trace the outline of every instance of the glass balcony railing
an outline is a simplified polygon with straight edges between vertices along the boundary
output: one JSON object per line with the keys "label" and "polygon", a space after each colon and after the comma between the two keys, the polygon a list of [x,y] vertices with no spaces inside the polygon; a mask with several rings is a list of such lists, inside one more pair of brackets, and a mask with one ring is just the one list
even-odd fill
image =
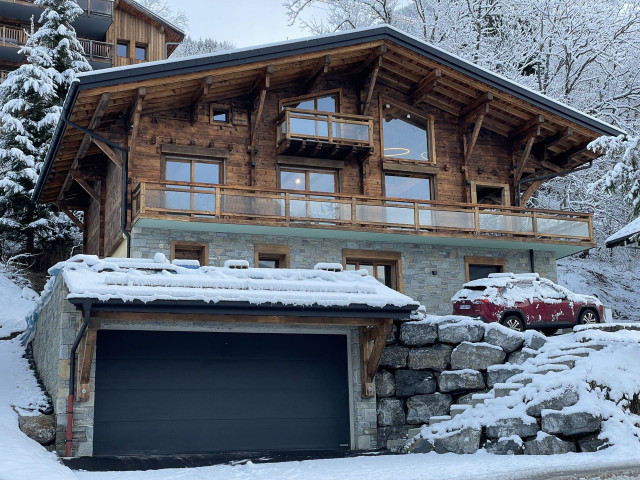
{"label": "glass balcony railing", "polygon": [[320,228],[347,229],[398,234],[467,236],[541,239],[590,246],[594,244],[591,214],[488,205],[460,204],[437,201],[410,201],[394,198],[375,198],[334,194],[308,195],[293,191],[177,182],[142,182],[136,187],[132,196],[132,215],[135,222],[139,218],[155,218],[250,224],[284,226],[313,226]]}

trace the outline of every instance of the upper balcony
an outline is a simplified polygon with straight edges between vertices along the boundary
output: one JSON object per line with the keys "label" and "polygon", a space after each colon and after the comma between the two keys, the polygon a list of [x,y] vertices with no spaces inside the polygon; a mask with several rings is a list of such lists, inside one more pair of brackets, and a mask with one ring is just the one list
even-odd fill
{"label": "upper balcony", "polygon": [[286,107],[282,111],[277,121],[277,153],[289,155],[337,159],[354,158],[363,158],[373,153],[373,121],[371,117],[359,115],[320,111]]}
{"label": "upper balcony", "polygon": [[82,46],[85,53],[85,56],[94,70],[111,67],[113,63],[113,58],[114,46],[112,43],[104,42],[82,38],[78,38],[78,39]]}
{"label": "upper balcony", "polygon": [[0,24],[0,61],[4,61],[8,62],[17,63],[21,62],[24,55],[19,52],[20,47],[25,44],[27,38],[26,33],[21,27],[4,24]]}
{"label": "upper balcony", "polygon": [[[239,231],[306,236],[322,236],[336,238],[359,238],[371,240],[413,243],[444,243],[459,245],[501,247],[500,242],[508,242],[510,248],[527,249],[531,248],[555,251],[557,256],[563,256],[595,246],[591,214],[504,206],[450,203],[438,201],[409,201],[397,198],[377,198],[336,194],[318,195],[306,195],[290,190],[264,189],[181,182],[142,182],[137,185],[132,194],[132,225],[169,228],[220,231]],[[282,232],[279,227],[286,227],[286,232]]]}
{"label": "upper balcony", "polygon": [[[112,21],[114,4],[113,0],[75,0],[82,9],[84,13],[75,19],[73,25],[78,35],[92,37],[100,37],[104,35]],[[33,15],[35,23],[37,23],[43,10],[42,6],[34,4],[34,0],[0,0],[0,8],[2,12],[2,17],[9,19],[14,19],[29,23]]]}

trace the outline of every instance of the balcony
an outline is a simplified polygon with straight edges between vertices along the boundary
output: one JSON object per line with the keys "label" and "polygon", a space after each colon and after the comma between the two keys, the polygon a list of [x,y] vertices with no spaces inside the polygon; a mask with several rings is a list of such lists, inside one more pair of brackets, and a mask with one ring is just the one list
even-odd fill
{"label": "balcony", "polygon": [[79,42],[80,42],[85,53],[85,56],[94,69],[107,68],[112,65],[113,51],[114,45],[110,43],[93,40],[82,38],[78,38]]}
{"label": "balcony", "polygon": [[373,153],[373,120],[366,116],[290,108],[284,108],[277,120],[277,154],[335,159],[358,158],[363,158]]}
{"label": "balcony", "polygon": [[0,24],[0,61],[5,61],[14,63],[18,63],[22,61],[24,54],[19,52],[20,47],[24,45],[27,39],[26,32],[22,28],[11,25]]}
{"label": "balcony", "polygon": [[[495,240],[511,242],[510,248],[533,248],[553,250],[559,255],[566,255],[595,246],[593,235],[591,214],[559,211],[537,210],[518,207],[450,203],[438,201],[407,201],[403,199],[340,195],[306,196],[294,191],[240,187],[215,186],[182,182],[142,182],[132,192],[132,224],[151,225],[147,220],[178,222],[199,222],[198,230],[208,224],[213,231],[222,224],[251,226],[255,234],[262,227],[287,227],[285,234],[305,236],[309,235],[348,238],[359,237],[387,241],[426,243],[448,243],[462,245],[499,247]],[[307,229],[307,233],[294,233],[294,229]],[[549,247],[540,247],[539,243],[548,243]]]}

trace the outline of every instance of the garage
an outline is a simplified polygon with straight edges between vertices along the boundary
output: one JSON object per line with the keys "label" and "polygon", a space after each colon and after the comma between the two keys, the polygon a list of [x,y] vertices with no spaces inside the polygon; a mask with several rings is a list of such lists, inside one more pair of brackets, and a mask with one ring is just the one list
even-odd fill
{"label": "garage", "polygon": [[252,333],[100,330],[97,337],[95,387],[94,438],[93,455],[179,454],[234,451],[347,449],[350,445],[349,387],[347,335]]}

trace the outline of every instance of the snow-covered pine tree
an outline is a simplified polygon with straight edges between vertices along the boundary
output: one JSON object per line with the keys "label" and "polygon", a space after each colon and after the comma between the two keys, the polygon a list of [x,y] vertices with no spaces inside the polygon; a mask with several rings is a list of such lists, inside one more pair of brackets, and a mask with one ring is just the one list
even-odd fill
{"label": "snow-covered pine tree", "polygon": [[31,202],[31,197],[61,111],[61,105],[76,74],[92,69],[84,57],[82,47],[75,35],[72,22],[82,11],[76,3],[70,0],[36,0],[35,3],[46,7],[40,18],[42,27],[34,33],[33,25],[24,49],[28,62],[11,73],[0,88],[0,254],[7,255],[45,251],[54,245],[67,244],[77,232],[70,222],[51,205],[36,205]]}

